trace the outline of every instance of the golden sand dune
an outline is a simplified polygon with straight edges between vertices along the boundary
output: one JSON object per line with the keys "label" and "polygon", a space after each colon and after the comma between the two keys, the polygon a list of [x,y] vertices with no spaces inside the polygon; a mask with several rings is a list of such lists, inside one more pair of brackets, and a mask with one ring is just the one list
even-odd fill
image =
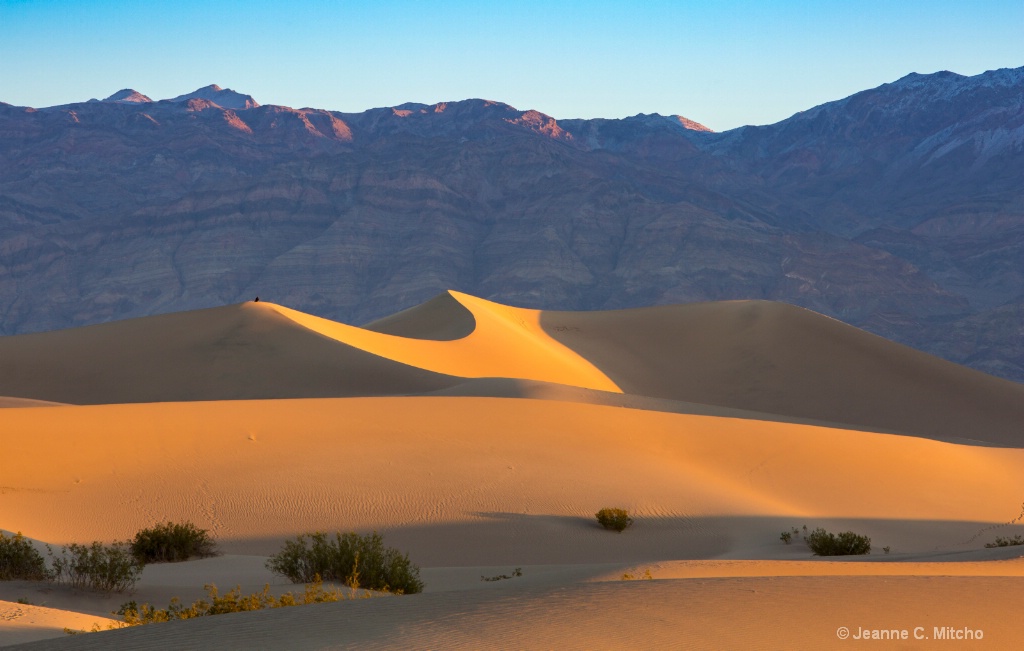
{"label": "golden sand dune", "polygon": [[[693,403],[700,414],[717,407],[730,416],[750,411],[774,419],[824,423],[1002,445],[1024,445],[1024,387],[961,367],[888,341],[801,308],[755,300],[589,313],[546,312],[508,307],[454,292],[360,329],[267,303],[252,303],[113,323],[66,331],[0,338],[0,395],[79,404],[200,400],[427,394],[517,396],[529,385],[533,396],[659,409],[658,402],[614,399],[605,394],[617,393],[657,400],[670,412]],[[521,382],[479,382],[490,377]]]}

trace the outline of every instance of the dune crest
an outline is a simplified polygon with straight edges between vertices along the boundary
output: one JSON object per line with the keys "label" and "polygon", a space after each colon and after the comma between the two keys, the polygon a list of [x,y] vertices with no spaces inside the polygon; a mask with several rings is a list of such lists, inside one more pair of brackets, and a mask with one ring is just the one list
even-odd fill
{"label": "dune crest", "polygon": [[510,307],[452,291],[450,295],[470,312],[477,326],[464,338],[445,341],[403,337],[347,325],[273,304],[261,303],[312,331],[361,350],[414,367],[448,375],[468,378],[503,377],[551,382],[620,393],[621,389],[591,363],[549,335],[541,326],[541,311]]}

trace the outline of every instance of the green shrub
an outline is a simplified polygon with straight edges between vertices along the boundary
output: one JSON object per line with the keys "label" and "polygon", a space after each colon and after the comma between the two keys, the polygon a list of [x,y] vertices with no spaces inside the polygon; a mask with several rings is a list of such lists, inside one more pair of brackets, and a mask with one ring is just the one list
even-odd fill
{"label": "green shrub", "polygon": [[992,548],[1014,546],[1024,545],[1024,538],[1020,535],[1018,535],[1013,538],[1009,538],[997,537],[994,542],[985,544],[985,548]]}
{"label": "green shrub", "polygon": [[144,564],[135,557],[127,543],[116,542],[108,547],[99,542],[93,542],[90,546],[75,544],[68,545],[57,556],[50,550],[52,561],[52,579],[59,583],[65,583],[77,588],[89,588],[106,592],[123,592],[133,587],[141,577]]}
{"label": "green shrub", "polygon": [[410,562],[407,554],[403,555],[397,549],[384,547],[382,537],[376,532],[362,536],[355,533],[336,533],[332,541],[325,532],[299,535],[294,541],[286,541],[283,549],[267,561],[266,567],[274,573],[285,576],[296,583],[309,583],[317,574],[325,580],[337,581],[353,587],[360,587],[403,594],[420,593],[424,587],[419,577],[419,568]]}
{"label": "green shrub", "polygon": [[627,510],[619,508],[602,508],[596,515],[597,521],[606,529],[613,530],[620,532],[629,527],[634,521],[629,516]]}
{"label": "green shrub", "polygon": [[824,556],[859,555],[869,554],[871,549],[871,541],[867,536],[859,535],[851,531],[843,532],[836,534],[830,533],[822,528],[818,528],[804,536],[807,545],[815,555]]}
{"label": "green shrub", "polygon": [[134,600],[123,604],[115,614],[121,616],[125,626],[135,626],[208,616],[272,608],[285,607],[338,601],[346,598],[338,588],[328,589],[323,588],[321,577],[317,576],[313,582],[308,585],[303,593],[298,595],[289,592],[277,597],[269,593],[269,585],[265,585],[263,591],[245,596],[241,595],[241,587],[237,586],[226,594],[220,595],[216,586],[212,584],[205,585],[209,599],[201,599],[186,607],[175,596],[166,609],[157,609],[148,604],[138,605]]}
{"label": "green shrub", "polygon": [[216,545],[206,529],[200,529],[190,522],[180,524],[168,522],[138,532],[131,544],[132,553],[145,564],[161,562],[177,562],[195,558],[202,558],[217,555]]}
{"label": "green shrub", "polygon": [[44,558],[20,532],[10,537],[0,532],[0,580],[45,580],[50,578],[50,573],[47,569]]}

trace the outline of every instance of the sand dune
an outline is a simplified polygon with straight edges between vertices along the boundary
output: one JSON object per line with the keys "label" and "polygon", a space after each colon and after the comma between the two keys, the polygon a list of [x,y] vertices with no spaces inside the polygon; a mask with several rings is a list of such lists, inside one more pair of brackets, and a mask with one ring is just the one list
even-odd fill
{"label": "sand dune", "polygon": [[[267,303],[253,303],[127,321],[58,332],[0,338],[0,395],[77,404],[203,400],[459,393],[460,385],[472,395],[519,396],[524,384],[465,382],[471,379],[508,379],[570,387],[546,392],[562,400],[639,405],[591,393],[596,390],[674,402],[663,406],[673,412],[689,402],[699,414],[715,408],[770,415],[773,419],[823,423],[1001,445],[1024,446],[1024,386],[994,378],[893,343],[800,308],[754,300],[590,313],[542,312],[503,306],[452,291],[420,306],[359,329]],[[535,384],[531,397],[544,397]],[[646,402],[644,408],[659,408],[656,402]]]}
{"label": "sand dune", "polygon": [[0,395],[82,404],[394,394],[428,391],[458,383],[458,378],[450,378],[383,358],[324,337],[301,326],[266,304],[247,303],[225,307],[141,318],[69,330],[0,338]]}
{"label": "sand dune", "polygon": [[[189,520],[211,531],[228,555],[180,566],[147,567],[137,597],[156,602],[201,596],[203,584],[288,587],[262,567],[286,538],[309,530],[377,530],[424,568],[425,595],[257,613],[56,640],[54,648],[101,648],[105,645],[327,648],[476,648],[487,646],[590,648],[684,646],[828,648],[839,625],[890,626],[900,601],[907,625],[984,627],[989,648],[1011,648],[1010,610],[1024,573],[1016,548],[986,549],[986,542],[1024,532],[1024,389],[932,358],[797,308],[756,301],[581,314],[516,309],[454,293],[359,329],[266,303],[252,303],[0,340],[0,418],[0,527],[52,544],[123,539],[156,522]],[[28,609],[0,624],[0,645],[59,635],[57,623],[108,614],[118,600],[37,586],[30,601],[80,614],[68,619]],[[876,550],[869,563],[815,563],[804,544],[783,545],[779,532],[803,525],[868,534]],[[628,507],[637,523],[622,535],[600,530],[592,515],[603,506]],[[25,585],[0,585],[0,613],[13,613]],[[514,566],[528,569],[521,580],[482,584],[479,574],[508,572]],[[622,581],[621,575],[650,569],[656,581]],[[749,612],[749,625],[735,626],[739,606]]]}

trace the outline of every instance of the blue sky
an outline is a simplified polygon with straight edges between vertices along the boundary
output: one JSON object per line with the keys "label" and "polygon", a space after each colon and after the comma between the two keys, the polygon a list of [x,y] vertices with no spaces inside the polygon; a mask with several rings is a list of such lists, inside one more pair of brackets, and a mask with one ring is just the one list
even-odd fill
{"label": "blue sky", "polygon": [[258,102],[353,112],[411,101],[428,103],[477,97],[503,101],[521,109],[536,109],[558,118],[622,117],[639,113],[681,114],[718,130],[779,121],[798,111],[918,72],[945,70],[971,75],[995,68],[1024,66],[1024,0],[862,2],[834,0],[582,2],[520,0],[515,2],[392,0],[373,2],[294,0],[135,2],[55,0],[0,0],[0,102],[39,107],[105,97],[127,86],[160,100],[213,83],[253,95]]}

